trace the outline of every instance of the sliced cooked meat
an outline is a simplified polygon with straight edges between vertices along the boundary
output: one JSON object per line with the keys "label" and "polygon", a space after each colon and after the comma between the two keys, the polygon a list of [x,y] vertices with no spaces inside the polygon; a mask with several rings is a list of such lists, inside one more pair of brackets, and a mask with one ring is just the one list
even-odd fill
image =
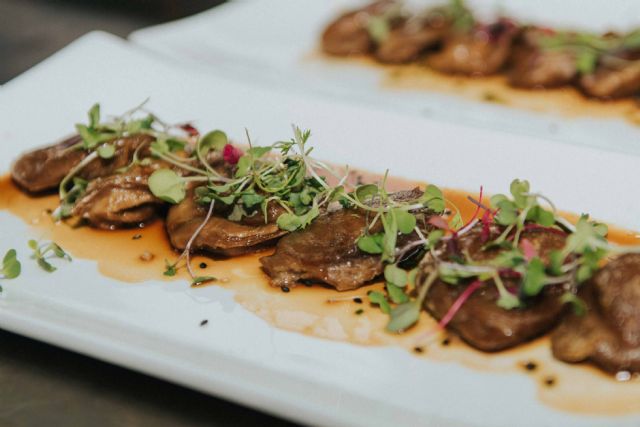
{"label": "sliced cooked meat", "polygon": [[87,155],[86,151],[78,150],[73,150],[67,151],[68,148],[80,142],[81,138],[76,135],[61,142],[55,145],[39,149],[26,153],[19,157],[12,167],[11,174],[14,181],[22,188],[32,193],[42,192],[56,188],[69,171]]}
{"label": "sliced cooked meat", "polygon": [[524,30],[512,51],[511,60],[511,67],[508,73],[508,82],[513,86],[532,89],[557,87],[570,84],[578,74],[575,55],[569,49],[547,50],[541,49],[541,38],[546,37],[547,31],[536,28],[529,28]]}
{"label": "sliced cooked meat", "polygon": [[632,96],[640,92],[640,61],[632,61],[625,65],[615,67],[599,66],[597,70],[593,73],[582,76],[579,81],[579,86],[582,91],[589,96],[602,99],[612,99]]}
{"label": "sliced cooked meat", "polygon": [[277,246],[275,254],[260,259],[264,271],[269,275],[272,285],[283,287],[293,287],[302,280],[319,281],[332,286],[341,291],[354,289],[379,276],[382,272],[382,264],[379,256],[362,253],[355,243],[367,225],[367,213],[350,209],[342,209],[319,217],[304,230],[293,233],[281,239]]}
{"label": "sliced cooked meat", "polygon": [[[540,295],[527,302],[526,307],[507,310],[496,305],[499,295],[493,281],[487,281],[484,285],[473,293],[456,313],[452,320],[448,323],[447,328],[455,332],[466,342],[472,346],[483,351],[497,351],[512,347],[539,336],[553,327],[559,320],[564,308],[558,297],[562,292],[561,286],[547,286]],[[444,317],[469,284],[452,285],[438,280],[429,288],[424,305],[426,310],[439,320]],[[488,261],[498,256],[501,250],[497,249],[483,250],[483,246],[487,240],[483,235],[481,228],[477,227],[459,239],[457,243],[459,253],[466,253],[475,261]],[[524,231],[521,237],[530,241],[538,254],[545,262],[551,251],[560,249],[564,246],[565,236],[561,233],[544,229]],[[428,254],[423,263],[421,270],[430,269],[433,261]],[[506,289],[516,287],[515,279],[503,278]],[[491,230],[490,239],[495,239],[502,230],[495,227]]]}
{"label": "sliced cooked meat", "polygon": [[98,178],[90,182],[85,193],[74,206],[72,213],[88,222],[95,227],[106,229],[112,229],[143,224],[155,218],[162,203],[150,191],[148,187],[148,178],[156,168],[149,166],[143,167],[137,166],[124,173],[112,175],[104,178]]}
{"label": "sliced cooked meat", "polygon": [[640,372],[640,254],[628,254],[611,261],[596,274],[591,283],[583,288],[580,293],[587,306],[587,313],[581,316],[574,313],[570,314],[552,336],[552,348],[554,356],[561,360],[572,363],[589,361],[610,372],[625,371]]}
{"label": "sliced cooked meat", "polygon": [[488,75],[493,74],[501,70],[508,60],[512,43],[517,33],[517,29],[510,21],[502,20],[487,26],[479,26],[467,33],[452,32],[450,36],[445,39],[443,50],[427,58],[428,65],[440,72],[453,74],[476,75]]}
{"label": "sliced cooked meat", "polygon": [[[264,248],[286,233],[277,226],[275,221],[282,212],[276,205],[269,207],[266,224],[263,216],[259,213],[254,217],[245,218],[242,222],[237,222],[226,219],[226,210],[222,205],[207,222],[193,242],[192,249],[204,251],[227,256],[234,256]],[[206,218],[207,207],[196,202],[191,189],[182,202],[170,208],[167,216],[166,227],[171,242],[174,247],[181,250],[185,249],[187,243]]]}
{"label": "sliced cooked meat", "polygon": [[[340,291],[355,289],[382,275],[383,267],[380,256],[363,253],[357,246],[357,239],[362,235],[371,219],[371,214],[359,209],[341,209],[323,215],[303,230],[292,233],[279,241],[275,253],[260,260],[264,270],[269,276],[273,286],[288,287],[296,286],[300,281],[320,282],[331,286]],[[397,198],[415,199],[422,194],[415,190],[410,192],[401,192],[391,196]],[[401,236],[401,245],[407,244],[412,240],[417,239],[417,235]],[[379,220],[373,230],[372,234],[382,230]]]}
{"label": "sliced cooked meat", "polygon": [[[12,177],[17,184],[28,192],[37,193],[55,189],[66,175],[88,155],[87,151],[79,149],[69,149],[74,145],[82,141],[79,136],[74,136],[55,145],[35,150],[22,155],[14,164],[11,171]],[[144,134],[141,134],[115,140],[116,152],[111,159],[97,159],[91,162],[79,172],[78,176],[88,180],[113,174],[116,170],[127,165],[130,161],[135,150],[142,145],[152,141],[154,137]]]}
{"label": "sliced cooked meat", "polygon": [[449,23],[441,14],[424,17],[417,17],[408,19],[399,27],[391,31],[389,35],[378,47],[375,52],[375,56],[379,61],[387,63],[405,63],[414,60],[422,53],[426,50],[438,44],[443,38],[445,34],[449,29]]}
{"label": "sliced cooked meat", "polygon": [[397,2],[391,0],[381,0],[361,9],[347,13],[343,15],[329,25],[325,30],[322,36],[322,49],[329,54],[339,56],[344,56],[366,54],[372,51],[374,47],[374,42],[369,33],[368,27],[369,19],[373,16],[377,16],[381,15]]}

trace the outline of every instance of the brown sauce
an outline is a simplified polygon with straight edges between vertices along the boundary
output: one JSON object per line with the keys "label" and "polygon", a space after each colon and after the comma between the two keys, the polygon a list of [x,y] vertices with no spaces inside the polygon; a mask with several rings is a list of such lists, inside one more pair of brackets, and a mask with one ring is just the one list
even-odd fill
{"label": "brown sauce", "polygon": [[545,113],[552,115],[571,118],[582,117],[613,118],[620,117],[635,125],[640,125],[640,106],[634,98],[604,101],[585,97],[575,88],[569,86],[558,88],[533,90],[510,87],[504,75],[473,77],[458,75],[449,75],[437,72],[420,63],[393,65],[381,64],[368,57],[337,58],[318,53],[310,55],[310,59],[320,58],[324,61],[337,62],[348,62],[359,65],[379,68],[384,71],[382,86],[388,89],[416,91],[420,90],[446,94],[450,94],[477,101],[500,104],[514,108]]}
{"label": "brown sauce", "polygon": [[[237,302],[275,327],[316,337],[370,346],[400,346],[418,357],[440,362],[457,362],[470,368],[499,373],[511,373],[529,376],[537,387],[539,400],[557,409],[585,414],[618,415],[640,412],[640,377],[621,382],[587,365],[575,366],[556,361],[552,356],[548,336],[514,349],[496,354],[487,354],[472,349],[454,336],[436,330],[436,322],[424,312],[418,326],[402,335],[393,335],[385,332],[386,316],[367,302],[366,293],[383,285],[376,284],[353,291],[340,293],[318,286],[299,286],[287,292],[271,287],[260,268],[258,260],[265,252],[221,261],[195,255],[192,261],[193,268],[200,273],[217,277],[215,284],[233,290]],[[85,227],[74,229],[65,224],[54,224],[47,210],[57,207],[57,196],[31,197],[18,190],[9,177],[0,178],[0,210],[6,210],[25,221],[44,239],[53,240],[77,258],[96,261],[101,274],[121,281],[133,283],[148,280],[186,280],[184,270],[174,277],[163,276],[165,258],[172,261],[177,255],[169,245],[161,220],[140,229],[103,231]],[[469,193],[447,189],[444,194],[461,209],[463,217],[468,218],[476,208],[465,199]],[[640,237],[634,232],[611,228],[609,240],[621,244],[640,244]],[[390,190],[412,187],[421,183],[395,180],[388,185]],[[359,304],[354,298],[362,299]]]}

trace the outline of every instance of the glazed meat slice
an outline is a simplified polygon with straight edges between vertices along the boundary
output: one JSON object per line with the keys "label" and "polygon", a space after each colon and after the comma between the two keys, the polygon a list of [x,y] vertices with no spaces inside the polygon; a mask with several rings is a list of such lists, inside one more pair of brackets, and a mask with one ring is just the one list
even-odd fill
{"label": "glazed meat slice", "polygon": [[610,372],[626,371],[640,372],[640,254],[628,254],[611,261],[596,274],[591,283],[581,290],[580,295],[586,303],[588,309],[586,315],[570,314],[552,336],[552,348],[554,356],[561,360],[573,363],[589,361]]}
{"label": "glazed meat slice", "polygon": [[22,188],[30,192],[35,193],[46,191],[56,188],[69,171],[87,155],[85,151],[79,150],[67,150],[72,146],[82,141],[81,138],[76,135],[61,142],[55,145],[35,150],[22,155],[12,166],[11,174],[14,181]]}
{"label": "glazed meat slice", "polygon": [[603,99],[614,99],[632,96],[640,92],[640,61],[629,61],[627,64],[614,67],[604,66],[600,65],[594,73],[582,76],[579,81],[579,87],[585,94],[591,97]]}
{"label": "glazed meat slice", "polygon": [[514,39],[517,34],[517,28],[509,20],[501,20],[493,24],[484,26],[479,26],[466,33],[452,32],[450,36],[445,39],[443,47],[441,51],[428,57],[427,62],[429,66],[438,71],[450,74],[474,75],[478,76],[495,74],[501,70],[506,64],[510,54],[510,50]]}
{"label": "glazed meat slice", "polygon": [[[20,187],[31,193],[39,193],[57,188],[64,177],[89,154],[86,150],[69,148],[81,142],[80,136],[74,136],[55,145],[35,150],[22,155],[14,164],[11,171],[12,178]],[[140,134],[115,140],[116,152],[112,159],[97,159],[89,163],[77,175],[88,180],[113,174],[116,170],[125,166],[129,163],[135,150],[143,144],[147,144],[153,141],[153,137],[148,135]]]}
{"label": "glazed meat slice", "polygon": [[[359,250],[356,243],[371,219],[367,212],[359,209],[341,209],[323,215],[303,230],[292,233],[280,240],[273,255],[261,258],[262,267],[269,276],[273,286],[294,287],[301,281],[319,282],[333,287],[340,291],[355,289],[380,276],[383,270],[380,256],[367,254]],[[422,193],[415,191],[395,193],[392,197],[399,198],[416,198]],[[407,245],[417,235],[401,236],[401,245]],[[381,231],[379,221],[372,231],[372,233]]]}
{"label": "glazed meat slice", "polygon": [[374,3],[364,8],[344,14],[328,26],[325,30],[322,36],[322,48],[324,52],[332,55],[341,56],[357,55],[370,53],[374,47],[374,42],[369,33],[368,28],[369,19],[373,16],[380,16],[396,3],[396,1],[390,0],[381,0]]}
{"label": "glazed meat slice", "polygon": [[386,63],[406,63],[414,60],[421,54],[441,42],[446,33],[449,29],[449,22],[440,14],[436,14],[423,17],[415,17],[407,20],[397,28],[391,31],[388,37],[382,42],[379,45],[375,52],[375,57],[380,61]]}
{"label": "glazed meat slice", "polygon": [[540,48],[540,40],[545,34],[541,29],[529,28],[523,32],[518,43],[514,48],[511,59],[511,67],[508,73],[508,82],[511,86],[533,89],[558,87],[570,84],[578,74],[575,55],[568,50],[544,50]]}
{"label": "glazed meat slice", "polygon": [[[563,306],[558,297],[562,293],[561,286],[546,287],[540,295],[528,302],[525,307],[508,310],[501,308],[497,304],[499,294],[492,281],[488,281],[467,299],[446,327],[459,335],[465,342],[482,351],[497,351],[506,349],[537,337],[552,328],[559,320],[563,311]],[[429,288],[424,305],[426,310],[439,320],[443,318],[469,284],[452,285],[438,280]],[[541,229],[524,231],[521,238],[529,240],[541,258],[546,261],[550,251],[562,249],[566,238],[560,231]],[[501,250],[482,250],[485,240],[479,227],[458,239],[457,245],[461,253],[467,252],[474,261],[485,261],[495,258]],[[422,263],[422,271],[431,268],[433,260],[429,254]],[[515,285],[514,279],[502,278],[507,289]],[[502,230],[495,228],[491,231],[491,239],[496,238]]]}
{"label": "glazed meat slice", "polygon": [[362,253],[357,247],[356,242],[368,223],[366,213],[349,209],[342,209],[319,217],[303,231],[295,232],[281,239],[277,246],[275,254],[260,259],[264,271],[269,275],[272,285],[283,287],[293,287],[302,280],[306,280],[325,283],[341,291],[357,288],[379,276],[382,272],[382,264],[379,256]]}
{"label": "glazed meat slice", "polygon": [[151,193],[148,187],[148,178],[155,169],[151,166],[136,166],[121,174],[117,174],[102,178],[98,178],[90,182],[85,193],[78,201],[72,211],[73,215],[81,218],[96,228],[111,229],[133,226],[139,226],[154,219],[157,215],[162,202]]}
{"label": "glazed meat slice", "polygon": [[[226,256],[234,256],[264,248],[275,243],[275,240],[286,233],[275,224],[277,217],[284,212],[277,205],[269,206],[266,224],[261,213],[240,222],[231,221],[226,218],[228,213],[226,208],[219,203],[214,215],[207,222],[193,242],[192,249],[198,251],[203,251]],[[176,249],[183,250],[198,228],[206,218],[208,207],[200,204],[195,201],[192,190],[182,202],[170,208],[166,221],[166,227],[171,243]]]}

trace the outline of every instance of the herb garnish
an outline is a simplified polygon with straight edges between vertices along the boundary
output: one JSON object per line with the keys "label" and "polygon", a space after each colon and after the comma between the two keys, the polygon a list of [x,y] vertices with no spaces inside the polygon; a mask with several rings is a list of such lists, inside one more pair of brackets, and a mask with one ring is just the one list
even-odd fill
{"label": "herb garnish", "polygon": [[[17,257],[17,253],[15,249],[9,249],[5,254],[2,260],[2,268],[0,268],[0,279],[12,279],[16,278],[20,275],[21,271],[21,264]],[[0,285],[0,292],[2,292],[2,288]]]}
{"label": "herb garnish", "polygon": [[607,35],[601,36],[585,32],[581,33],[569,32],[562,31],[549,34],[540,34],[538,41],[539,46],[544,50],[566,51],[572,53],[575,57],[577,71],[582,74],[591,74],[595,71],[597,64],[601,61],[607,61],[614,64],[623,65],[630,62],[622,57],[625,52],[640,48],[640,30],[636,30],[624,35]]}
{"label": "herb garnish", "polygon": [[[67,151],[84,150],[88,155],[72,168],[62,180],[59,186],[60,205],[53,213],[54,219],[63,219],[70,216],[73,207],[86,191],[87,181],[77,176],[85,167],[97,159],[112,159],[116,154],[116,147],[114,142],[118,139],[139,134],[145,134],[153,136],[155,140],[151,145],[156,147],[166,147],[167,152],[178,149],[184,149],[188,141],[187,137],[180,135],[176,135],[176,131],[189,134],[187,125],[177,126],[171,126],[164,123],[156,116],[143,109],[146,102],[108,121],[101,121],[100,104],[96,103],[88,111],[88,124],[76,124],[76,129],[81,141],[67,148]],[[125,169],[144,161],[138,158],[142,145],[134,153],[132,161]],[[138,117],[139,113],[143,113],[143,117]]]}
{"label": "herb garnish", "polygon": [[48,260],[54,258],[63,259],[68,261],[72,261],[71,256],[64,251],[61,247],[54,242],[47,242],[40,244],[34,240],[29,240],[28,245],[33,251],[31,258],[35,260],[40,268],[47,272],[53,272],[57,270],[57,267],[53,266]]}
{"label": "herb garnish", "polygon": [[[510,195],[496,195],[491,198],[491,206],[482,204],[482,190],[479,201],[469,198],[478,208],[471,221],[459,228],[454,228],[441,218],[435,217],[429,222],[439,228],[428,235],[426,243],[431,252],[422,267],[426,276],[417,285],[417,295],[389,310],[389,302],[398,303],[396,290],[406,277],[392,264],[385,269],[388,299],[380,292],[370,292],[369,297],[371,303],[379,305],[382,310],[390,314],[387,330],[393,332],[402,332],[417,322],[429,288],[437,279],[452,286],[467,286],[440,322],[438,327],[443,328],[476,290],[484,286],[495,286],[499,295],[496,305],[508,310],[525,307],[529,299],[541,293],[547,286],[563,284],[566,291],[560,300],[573,306],[576,313],[585,313],[585,304],[577,296],[578,287],[590,279],[608,255],[640,251],[640,248],[623,247],[611,244],[606,240],[607,226],[590,220],[585,214],[573,225],[560,216],[552,202],[541,194],[532,192],[528,181],[514,180],[510,187]],[[481,261],[473,260],[468,253],[449,253],[458,238],[474,228],[479,229],[486,241],[482,250],[499,249],[495,257]],[[567,236],[563,248],[549,253],[547,262],[542,259],[531,242],[521,236],[528,229],[542,229]],[[508,278],[517,284],[517,289],[506,289],[503,278]],[[410,288],[412,281],[407,274],[407,280]],[[449,259],[441,258],[447,252]],[[485,213],[478,218],[481,211]]]}

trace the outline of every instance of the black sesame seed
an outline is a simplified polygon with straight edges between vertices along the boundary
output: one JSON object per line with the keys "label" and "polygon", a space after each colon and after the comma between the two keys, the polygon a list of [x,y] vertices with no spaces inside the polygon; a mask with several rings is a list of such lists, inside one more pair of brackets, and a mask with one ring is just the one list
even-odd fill
{"label": "black sesame seed", "polygon": [[357,297],[353,299],[354,303],[358,304],[362,304],[362,302],[363,302],[361,298]]}
{"label": "black sesame seed", "polygon": [[534,362],[528,361],[530,362],[528,362],[524,364],[524,368],[528,371],[533,371],[537,369],[537,364]]}
{"label": "black sesame seed", "polygon": [[415,347],[413,348],[415,349],[413,349],[415,353],[423,353],[424,351],[425,350],[421,347],[417,346]]}
{"label": "black sesame seed", "polygon": [[208,324],[208,320],[206,319],[205,319],[200,322],[200,326],[204,326]]}
{"label": "black sesame seed", "polygon": [[282,286],[281,288],[282,292],[286,293],[290,292],[290,291],[289,287],[285,286]]}
{"label": "black sesame seed", "polygon": [[50,215],[51,214],[53,213],[53,210],[51,209],[46,209],[45,212]]}
{"label": "black sesame seed", "polygon": [[360,315],[364,313],[364,310],[363,309],[359,309],[355,311],[356,316],[357,315]]}
{"label": "black sesame seed", "polygon": [[142,236],[141,234],[135,234],[132,238],[133,240],[137,240],[143,237]]}
{"label": "black sesame seed", "polygon": [[450,339],[448,338],[446,338],[442,340],[441,344],[444,346],[448,346],[450,343]]}
{"label": "black sesame seed", "polygon": [[556,381],[554,377],[550,376],[545,378],[544,382],[546,386],[551,387],[555,385]]}
{"label": "black sesame seed", "polygon": [[207,264],[205,262],[201,262],[199,265],[200,268],[203,269],[207,268]]}

